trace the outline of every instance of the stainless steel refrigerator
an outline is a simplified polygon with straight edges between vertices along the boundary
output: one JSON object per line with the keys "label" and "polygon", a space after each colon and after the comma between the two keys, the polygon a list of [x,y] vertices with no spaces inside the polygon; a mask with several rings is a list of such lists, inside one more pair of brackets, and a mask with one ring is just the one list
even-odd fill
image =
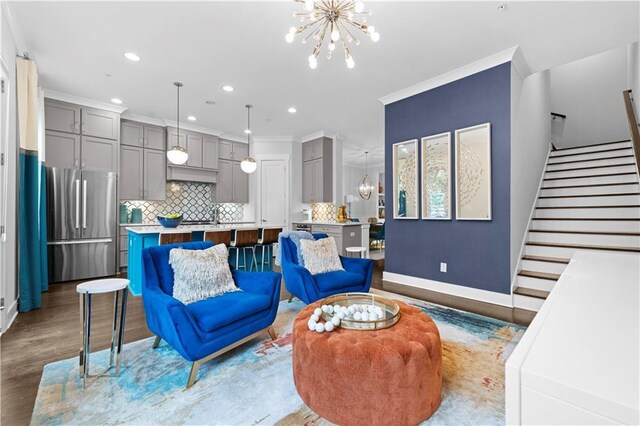
{"label": "stainless steel refrigerator", "polygon": [[49,167],[46,169],[47,179],[47,200],[48,254],[49,282],[57,282],[107,276],[116,274],[116,245],[117,231],[116,212],[117,208],[116,189],[116,173]]}

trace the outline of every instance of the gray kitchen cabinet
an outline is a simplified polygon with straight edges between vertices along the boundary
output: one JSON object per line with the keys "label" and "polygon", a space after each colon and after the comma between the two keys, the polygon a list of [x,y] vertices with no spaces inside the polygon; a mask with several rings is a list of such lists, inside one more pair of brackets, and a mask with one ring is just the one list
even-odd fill
{"label": "gray kitchen cabinet", "polygon": [[202,135],[192,132],[188,132],[186,136],[186,147],[188,154],[188,159],[185,166],[191,167],[195,167],[200,168],[203,166],[202,157],[203,143],[203,139]]}
{"label": "gray kitchen cabinet", "polygon": [[144,198],[143,186],[144,184],[144,149],[139,147],[126,146],[122,145],[120,149],[120,162],[119,185],[119,198],[122,200],[140,200]]}
{"label": "gray kitchen cabinet", "polygon": [[186,147],[186,133],[182,128],[181,130],[178,138],[178,136],[176,128],[167,128],[167,149],[177,145],[182,147]]}
{"label": "gray kitchen cabinet", "polygon": [[121,145],[136,146],[142,147],[144,143],[144,125],[141,123],[124,120],[122,120],[121,125]]}
{"label": "gray kitchen cabinet", "polygon": [[333,201],[333,144],[331,139],[327,138],[321,138],[314,140],[303,143],[303,188],[302,201],[305,203],[320,202],[329,202]]}
{"label": "gray kitchen cabinet", "polygon": [[74,168],[80,167],[80,136],[72,134],[46,130],[45,135],[47,151],[46,160],[46,166],[51,167]]}
{"label": "gray kitchen cabinet", "polygon": [[95,137],[81,136],[81,151],[82,155],[81,164],[81,168],[86,170],[105,171],[110,171],[117,172],[118,156],[118,140],[112,140]]}
{"label": "gray kitchen cabinet", "polygon": [[311,231],[313,233],[322,233],[326,234],[330,237],[333,237],[336,243],[339,255],[343,256],[347,256],[346,249],[347,247],[356,246],[361,246],[362,242],[362,230],[361,225],[319,224],[312,224]]}
{"label": "gray kitchen cabinet", "polygon": [[243,171],[240,166],[240,163],[234,161],[232,165],[232,173],[233,177],[232,184],[232,201],[235,203],[249,203],[249,183],[248,174]]}
{"label": "gray kitchen cabinet", "polygon": [[81,106],[70,104],[47,99],[45,103],[45,129],[54,131],[78,134],[80,133],[81,115]]}
{"label": "gray kitchen cabinet", "polygon": [[216,187],[216,202],[232,202],[233,196],[233,188],[232,184],[233,178],[233,161],[222,159],[218,159],[218,173]]}
{"label": "gray kitchen cabinet", "polygon": [[233,159],[236,161],[241,161],[245,158],[249,156],[249,149],[248,144],[240,142],[234,142],[233,145]]}
{"label": "gray kitchen cabinet", "polygon": [[163,127],[144,124],[144,144],[145,148],[160,150],[166,150],[165,143],[165,128]]}
{"label": "gray kitchen cabinet", "polygon": [[225,140],[219,140],[218,144],[219,148],[218,149],[219,159],[229,160],[240,161],[248,156],[248,144],[241,142],[237,142]]}
{"label": "gray kitchen cabinet", "polygon": [[203,165],[202,163],[203,168],[212,169],[218,169],[218,138],[213,136],[205,136],[203,139],[202,159]]}
{"label": "gray kitchen cabinet", "polygon": [[144,149],[144,156],[143,167],[144,171],[143,194],[145,200],[152,200],[156,201],[165,199],[166,195],[166,156],[164,151],[149,149]]}
{"label": "gray kitchen cabinet", "polygon": [[120,124],[120,114],[114,112],[85,107],[81,107],[81,132],[83,135],[115,140],[119,140]]}

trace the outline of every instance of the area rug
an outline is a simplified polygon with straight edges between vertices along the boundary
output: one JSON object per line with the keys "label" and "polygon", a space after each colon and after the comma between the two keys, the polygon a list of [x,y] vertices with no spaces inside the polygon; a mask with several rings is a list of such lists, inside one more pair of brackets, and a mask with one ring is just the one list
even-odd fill
{"label": "area rug", "polygon": [[[151,349],[153,338],[126,344],[123,350],[124,367],[118,377],[104,376],[96,379],[84,390],[78,374],[78,359],[74,358],[45,365],[32,417],[31,424],[133,424],[137,425],[174,424],[250,425],[263,424],[290,425],[322,425],[330,424],[310,410],[297,395],[292,376],[291,331],[294,318],[304,306],[303,302],[281,303],[274,327],[279,338],[274,342],[265,334],[201,366],[196,384],[190,390],[185,389],[190,364],[164,342],[155,350]],[[415,300],[399,297],[428,313],[439,327],[443,348],[443,399],[440,407],[425,424],[468,425],[504,424],[504,363],[524,332],[524,327]],[[91,354],[92,374],[108,365],[108,350]]]}

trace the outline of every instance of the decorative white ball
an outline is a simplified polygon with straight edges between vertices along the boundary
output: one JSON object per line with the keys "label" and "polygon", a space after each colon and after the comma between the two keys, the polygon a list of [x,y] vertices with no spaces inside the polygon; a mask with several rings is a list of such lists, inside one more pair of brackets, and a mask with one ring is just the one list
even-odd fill
{"label": "decorative white ball", "polygon": [[350,305],[348,308],[348,312],[352,315],[356,312],[355,306],[354,305]]}
{"label": "decorative white ball", "polygon": [[381,316],[383,315],[383,311],[380,307],[376,307],[375,312],[377,315]]}
{"label": "decorative white ball", "polygon": [[337,314],[333,317],[336,318],[337,318],[341,320],[345,318],[347,316],[343,313],[345,312],[339,311],[341,312],[337,312]]}
{"label": "decorative white ball", "polygon": [[308,322],[308,328],[312,331],[314,331],[316,327],[317,323],[317,322],[310,319]]}
{"label": "decorative white ball", "polygon": [[374,312],[375,311],[375,307],[372,305],[368,305],[367,307],[367,311],[370,313]]}
{"label": "decorative white ball", "polygon": [[310,319],[317,323],[318,321],[319,323],[320,317],[320,316],[315,314],[311,316]]}
{"label": "decorative white ball", "polygon": [[326,322],[324,325],[324,327],[325,331],[330,332],[334,330],[334,324],[331,322]]}
{"label": "decorative white ball", "polygon": [[334,308],[334,312],[338,312],[338,311],[342,310],[343,307],[337,304],[336,304],[332,307]]}
{"label": "decorative white ball", "polygon": [[335,316],[331,319],[331,323],[335,326],[339,326],[341,322],[341,318],[337,316]]}
{"label": "decorative white ball", "polygon": [[333,306],[329,305],[328,304],[326,312],[330,314],[334,312],[334,310]]}
{"label": "decorative white ball", "polygon": [[370,318],[369,313],[367,312],[363,312],[361,315],[361,319],[364,321],[368,321]]}
{"label": "decorative white ball", "polygon": [[361,320],[362,318],[362,314],[360,312],[356,312],[353,316],[353,318],[357,321]]}
{"label": "decorative white ball", "polygon": [[322,312],[323,311],[319,308],[317,308],[314,310],[314,314],[318,316],[318,317],[321,316]]}
{"label": "decorative white ball", "polygon": [[315,331],[319,333],[321,333],[325,331],[325,325],[322,323],[317,323],[315,327]]}

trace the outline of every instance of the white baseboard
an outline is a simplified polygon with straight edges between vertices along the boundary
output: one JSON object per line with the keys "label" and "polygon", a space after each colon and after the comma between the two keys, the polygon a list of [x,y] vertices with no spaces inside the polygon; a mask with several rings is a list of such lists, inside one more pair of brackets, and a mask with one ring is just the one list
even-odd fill
{"label": "white baseboard", "polygon": [[7,321],[5,329],[0,333],[0,334],[4,334],[9,329],[16,318],[18,314],[17,305],[18,307],[18,302],[16,299],[7,309],[6,316],[7,314]]}
{"label": "white baseboard", "polygon": [[474,300],[512,308],[513,306],[512,294],[504,294],[447,283],[421,278],[399,274],[383,271],[383,281],[386,281],[413,287],[425,289],[436,292]]}

